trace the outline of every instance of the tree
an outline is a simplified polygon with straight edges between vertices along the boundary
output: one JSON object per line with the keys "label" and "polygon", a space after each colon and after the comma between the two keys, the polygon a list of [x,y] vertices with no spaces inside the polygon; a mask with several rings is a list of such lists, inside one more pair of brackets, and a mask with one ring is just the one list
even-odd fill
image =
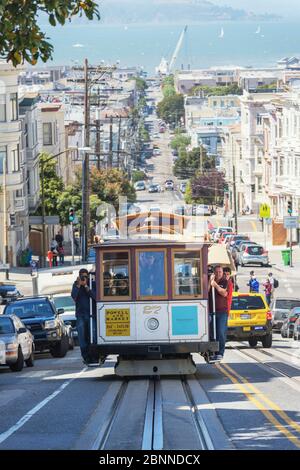
{"label": "tree", "polygon": [[100,200],[113,205],[117,210],[119,201],[119,196],[127,197],[128,202],[135,202],[136,198],[136,194],[134,188],[130,182],[127,176],[123,171],[116,169],[104,169],[98,170],[95,166],[91,170],[91,192],[97,195]]}
{"label": "tree", "polygon": [[206,97],[211,95],[214,96],[224,96],[233,94],[234,95],[242,95],[243,93],[243,89],[241,88],[236,84],[230,84],[232,85],[224,86],[217,86],[213,87],[204,85],[195,86],[190,90],[189,95],[193,96],[202,95]]}
{"label": "tree", "polygon": [[44,0],[40,1],[36,0],[1,0],[0,5],[0,56],[4,57],[7,61],[11,61],[14,66],[26,62],[35,65],[40,58],[45,63],[52,57],[53,47],[40,26],[40,15],[46,15],[51,26],[64,25],[67,21],[71,21],[73,17],[85,15],[90,21],[94,18],[100,19],[100,15],[97,2],[92,0]]}
{"label": "tree", "polygon": [[172,140],[171,141],[171,148],[175,150],[177,150],[182,147],[185,148],[190,145],[191,141],[191,138],[186,134],[180,133],[176,133],[176,134]]}
{"label": "tree", "polygon": [[193,177],[198,170],[202,170],[201,171],[213,169],[215,168],[215,156],[208,156],[206,150],[202,147],[197,147],[188,152],[186,150],[184,147],[179,147],[179,155],[175,163],[174,168],[174,175],[180,178],[184,179]]}
{"label": "tree", "polygon": [[[56,168],[57,163],[54,159],[44,164],[44,190],[45,212],[46,215],[57,215],[57,201],[59,196],[64,188],[63,179],[57,175]],[[40,169],[43,162],[49,158],[48,154],[45,153],[40,155]],[[36,210],[36,215],[42,215],[42,208],[41,206]]]}
{"label": "tree", "polygon": [[136,87],[137,91],[141,93],[145,93],[145,92],[148,87],[148,85],[146,81],[142,78],[138,76],[137,77],[133,77],[133,78],[136,82]]}
{"label": "tree", "polygon": [[157,108],[157,113],[159,118],[172,125],[178,125],[185,114],[184,105],[184,99],[183,95],[176,93],[170,96],[164,97],[162,101],[158,103]]}
{"label": "tree", "polygon": [[198,173],[191,181],[191,198],[193,202],[205,204],[219,204],[223,201],[224,191],[226,188],[226,182],[224,177],[224,173],[219,172],[215,169],[202,173]]}
{"label": "tree", "polygon": [[147,177],[144,171],[140,170],[134,170],[132,174],[132,182],[134,183],[138,181],[142,181],[146,179],[147,179]]}

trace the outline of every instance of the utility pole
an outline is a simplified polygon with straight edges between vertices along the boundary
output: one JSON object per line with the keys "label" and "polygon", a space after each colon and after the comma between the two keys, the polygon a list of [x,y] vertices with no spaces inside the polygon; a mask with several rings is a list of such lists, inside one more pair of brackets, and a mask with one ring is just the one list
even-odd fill
{"label": "utility pole", "polygon": [[117,158],[118,170],[120,167],[120,152],[121,136],[121,117],[119,117],[118,134],[118,139],[117,154]]}
{"label": "utility pole", "polygon": [[[7,207],[6,180],[7,158],[8,157],[4,156],[3,163],[3,256],[4,254],[3,264],[7,264],[8,262],[8,235],[7,214]],[[9,277],[9,270],[5,268],[6,278],[8,281]]]}
{"label": "utility pole", "polygon": [[235,165],[233,165],[233,190],[234,206],[234,210],[235,228],[235,232],[238,233],[238,225],[237,208],[237,202],[236,185],[236,172]]}
{"label": "utility pole", "polygon": [[111,168],[112,168],[113,164],[113,118],[111,115],[110,120],[109,137],[109,156],[108,167]]}
{"label": "utility pole", "polygon": [[[89,152],[84,152],[82,183],[83,181],[82,194],[82,228],[81,232],[82,246],[82,260],[84,263],[87,259],[88,249],[89,232],[90,224],[90,210],[89,203],[90,185],[89,162]],[[84,147],[89,147],[90,143],[90,131],[89,127],[90,121],[89,96],[88,64],[88,60],[85,58],[84,65],[84,125]]]}
{"label": "utility pole", "polygon": [[101,166],[100,159],[101,148],[100,145],[100,134],[101,130],[100,123],[100,119],[96,119],[95,121],[96,129],[96,138],[95,147],[95,151],[97,158],[97,168],[99,171]]}

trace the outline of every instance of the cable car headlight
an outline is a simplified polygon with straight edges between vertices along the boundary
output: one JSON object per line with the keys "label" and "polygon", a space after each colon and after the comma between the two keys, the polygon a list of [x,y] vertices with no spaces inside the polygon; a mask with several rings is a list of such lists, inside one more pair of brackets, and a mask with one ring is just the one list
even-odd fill
{"label": "cable car headlight", "polygon": [[159,325],[159,321],[155,318],[152,318],[148,319],[146,324],[149,330],[153,331],[157,329],[158,329]]}

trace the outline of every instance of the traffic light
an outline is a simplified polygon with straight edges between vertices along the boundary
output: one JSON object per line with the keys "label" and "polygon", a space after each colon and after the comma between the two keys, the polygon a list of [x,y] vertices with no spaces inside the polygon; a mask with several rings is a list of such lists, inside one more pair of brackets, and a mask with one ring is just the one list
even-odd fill
{"label": "traffic light", "polygon": [[16,225],[16,215],[15,213],[11,213],[10,216],[10,225],[12,226]]}
{"label": "traffic light", "polygon": [[292,200],[289,200],[288,203],[288,211],[287,209],[288,214],[289,214],[291,215],[293,211],[292,206]]}
{"label": "traffic light", "polygon": [[75,213],[73,208],[70,208],[69,211],[69,221],[72,222],[74,221],[75,217]]}

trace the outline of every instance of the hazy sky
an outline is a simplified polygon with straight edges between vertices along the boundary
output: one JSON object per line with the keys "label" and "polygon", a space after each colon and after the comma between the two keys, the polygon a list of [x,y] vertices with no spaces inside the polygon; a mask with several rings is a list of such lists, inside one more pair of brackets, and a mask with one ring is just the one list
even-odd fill
{"label": "hazy sky", "polygon": [[300,0],[284,0],[286,1],[278,0],[210,0],[214,3],[220,5],[226,5],[231,6],[237,8],[242,8],[246,10],[251,11],[262,13],[262,12],[279,14],[283,16],[300,16]]}

